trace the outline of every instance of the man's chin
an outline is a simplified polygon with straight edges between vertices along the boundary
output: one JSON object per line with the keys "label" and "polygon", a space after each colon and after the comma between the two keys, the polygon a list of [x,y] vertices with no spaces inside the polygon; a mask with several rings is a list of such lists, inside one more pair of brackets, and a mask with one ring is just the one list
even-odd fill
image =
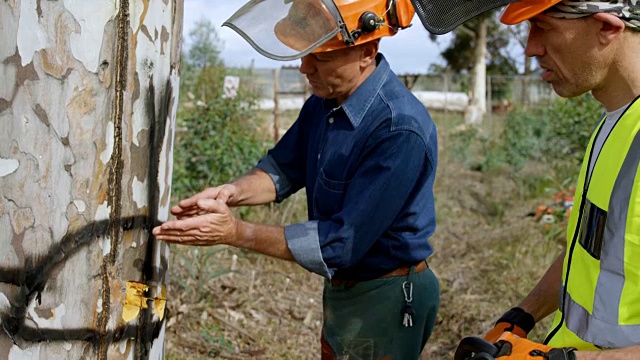
{"label": "man's chin", "polygon": [[564,87],[551,83],[549,84],[551,84],[554,91],[558,96],[565,98],[570,98],[580,96],[588,92],[590,90],[583,90],[572,88],[574,89]]}
{"label": "man's chin", "polygon": [[315,96],[326,99],[332,97],[329,95],[331,95],[328,91],[324,91],[319,89],[316,89],[312,88],[312,92]]}

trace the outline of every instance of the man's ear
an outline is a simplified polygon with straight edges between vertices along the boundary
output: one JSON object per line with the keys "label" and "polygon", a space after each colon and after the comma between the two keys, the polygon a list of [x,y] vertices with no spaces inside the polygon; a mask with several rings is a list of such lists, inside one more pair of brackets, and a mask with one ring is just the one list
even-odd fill
{"label": "man's ear", "polygon": [[623,20],[616,16],[608,13],[596,13],[591,16],[595,19],[600,22],[599,37],[601,44],[606,45],[610,43],[623,33],[626,26]]}
{"label": "man's ear", "polygon": [[361,60],[364,67],[366,67],[373,62],[375,62],[375,58],[378,52],[379,44],[379,39],[371,41],[364,44],[362,44],[363,48],[361,54]]}

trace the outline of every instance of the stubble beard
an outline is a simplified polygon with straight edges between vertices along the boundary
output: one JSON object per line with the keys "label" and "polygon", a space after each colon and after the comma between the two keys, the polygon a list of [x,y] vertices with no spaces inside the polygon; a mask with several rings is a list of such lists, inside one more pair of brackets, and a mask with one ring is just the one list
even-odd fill
{"label": "stubble beard", "polygon": [[597,70],[598,64],[593,64],[583,67],[583,71],[577,71],[569,75],[572,81],[562,80],[549,81],[549,82],[558,96],[565,98],[570,98],[580,96],[593,90],[598,82],[597,80],[599,75]]}

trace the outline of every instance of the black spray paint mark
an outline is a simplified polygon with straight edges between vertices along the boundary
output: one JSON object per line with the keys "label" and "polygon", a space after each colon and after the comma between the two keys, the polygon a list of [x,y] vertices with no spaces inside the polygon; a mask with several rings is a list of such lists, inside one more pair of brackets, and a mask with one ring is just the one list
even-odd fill
{"label": "black spray paint mark", "polygon": [[[152,307],[141,309],[138,324],[126,325],[101,333],[98,328],[58,329],[34,328],[25,324],[28,305],[33,301],[38,301],[50,275],[85,246],[89,246],[110,233],[114,224],[113,219],[92,222],[72,233],[67,234],[57,243],[51,246],[44,257],[26,257],[24,268],[8,268],[0,267],[0,282],[15,286],[14,290],[8,296],[10,307],[7,313],[0,313],[0,319],[3,330],[16,344],[20,341],[35,342],[71,341],[76,340],[90,342],[97,351],[106,338],[111,343],[130,338],[136,338],[136,359],[147,359],[154,339],[158,338],[163,321],[153,321]],[[162,262],[159,267],[154,266],[155,253],[161,250],[151,232],[154,227],[159,225],[158,218],[160,195],[158,186],[148,186],[147,198],[149,206],[147,216],[134,216],[118,218],[116,222],[121,227],[123,232],[144,229],[148,234],[144,261],[135,260],[133,265],[141,271],[142,275],[141,283],[154,284],[162,282],[165,277],[168,266],[164,258],[160,257]],[[172,87],[169,79],[161,95],[161,104],[156,104],[153,82],[151,77],[146,101],[147,115],[150,121],[149,137],[148,178],[151,184],[158,184],[160,158],[166,137],[166,127],[172,105]],[[167,148],[172,149],[173,144],[169,144]]]}
{"label": "black spray paint mark", "polygon": [[[26,258],[25,267],[21,269],[0,267],[0,282],[12,285],[19,289],[10,299],[11,306],[8,313],[0,313],[0,318],[3,330],[14,340],[23,340],[29,342],[83,340],[97,345],[101,339],[98,330],[89,328],[77,329],[56,329],[34,328],[26,325],[25,321],[28,305],[33,301],[38,301],[39,294],[43,291],[49,277],[58,268],[85,246],[89,246],[108,233],[109,227],[109,219],[90,223],[79,230],[65,235],[61,241],[50,248],[46,256],[38,258]],[[153,227],[160,223],[145,216],[133,216],[120,219],[125,231],[144,229],[150,234]],[[139,325],[121,326],[109,333],[114,341],[136,336]],[[168,264],[163,262],[159,267],[146,265],[152,269],[144,269],[155,278],[163,278]],[[157,338],[161,327],[161,322],[150,323],[148,331],[152,338]]]}

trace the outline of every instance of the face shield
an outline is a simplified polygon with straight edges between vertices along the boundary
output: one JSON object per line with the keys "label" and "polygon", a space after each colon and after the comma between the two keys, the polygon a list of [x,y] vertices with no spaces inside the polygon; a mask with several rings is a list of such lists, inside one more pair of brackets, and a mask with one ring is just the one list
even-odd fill
{"label": "face shield", "polygon": [[419,0],[411,0],[418,16],[426,29],[433,34],[439,35],[447,33],[451,31],[461,24],[472,18],[489,10],[509,4],[518,0]]}
{"label": "face shield", "polygon": [[222,24],[232,29],[240,35],[262,55],[275,60],[294,60],[303,57],[340,33],[343,39],[352,40],[345,26],[339,11],[332,0],[251,0]]}

